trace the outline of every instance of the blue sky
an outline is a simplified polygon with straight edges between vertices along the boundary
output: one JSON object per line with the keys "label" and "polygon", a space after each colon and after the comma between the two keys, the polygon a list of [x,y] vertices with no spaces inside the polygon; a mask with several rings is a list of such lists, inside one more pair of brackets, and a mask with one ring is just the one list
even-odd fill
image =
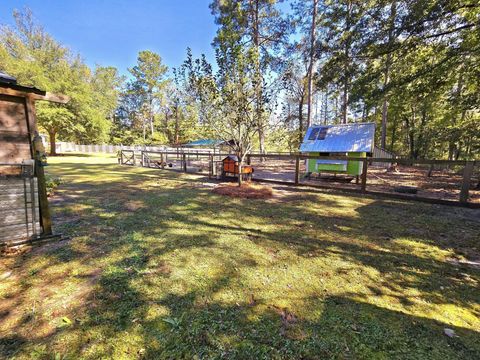
{"label": "blue sky", "polygon": [[127,68],[134,65],[137,53],[141,50],[149,49],[160,54],[168,67],[177,66],[184,60],[187,46],[191,47],[195,57],[204,52],[212,62],[214,55],[211,43],[216,31],[216,25],[208,7],[210,0],[0,0],[0,24],[9,24],[13,23],[12,14],[13,9],[21,9],[26,6],[32,10],[36,18],[53,37],[80,55],[91,66],[97,64],[117,67],[121,73],[126,74]]}

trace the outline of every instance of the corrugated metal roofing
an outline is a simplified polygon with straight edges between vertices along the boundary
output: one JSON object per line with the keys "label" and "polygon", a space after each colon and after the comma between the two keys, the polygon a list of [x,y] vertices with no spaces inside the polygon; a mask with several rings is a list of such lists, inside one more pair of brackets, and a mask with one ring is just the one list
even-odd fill
{"label": "corrugated metal roofing", "polygon": [[16,78],[5,73],[0,72],[0,87],[3,88],[8,88],[20,91],[39,94],[40,95],[45,95],[46,93],[45,91],[38,89],[34,87],[23,86],[18,84]]}
{"label": "corrugated metal roofing", "polygon": [[236,162],[240,161],[239,160],[237,156],[235,155],[230,155],[226,156],[223,160],[223,161],[227,159],[230,159]]}
{"label": "corrugated metal roofing", "polygon": [[1,72],[0,73],[0,82],[5,83],[12,84],[16,84],[17,82],[16,78],[13,77],[5,73]]}
{"label": "corrugated metal roofing", "polygon": [[375,123],[351,123],[353,124],[335,125],[329,125],[321,126],[317,125],[310,127],[307,131],[303,142],[300,147],[300,152],[372,152],[374,147]]}
{"label": "corrugated metal roofing", "polygon": [[216,146],[220,145],[225,142],[221,140],[211,139],[199,139],[201,140],[196,140],[185,144],[183,145],[187,147],[202,146]]}

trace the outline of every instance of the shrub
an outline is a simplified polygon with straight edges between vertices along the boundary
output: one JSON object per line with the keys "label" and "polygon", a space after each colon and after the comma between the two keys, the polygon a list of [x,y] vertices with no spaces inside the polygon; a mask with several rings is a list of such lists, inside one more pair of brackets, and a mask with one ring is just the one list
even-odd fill
{"label": "shrub", "polygon": [[58,177],[54,177],[50,175],[46,174],[45,177],[46,182],[47,196],[49,196],[49,197],[53,195],[55,190],[59,185],[63,183],[63,181],[62,179]]}

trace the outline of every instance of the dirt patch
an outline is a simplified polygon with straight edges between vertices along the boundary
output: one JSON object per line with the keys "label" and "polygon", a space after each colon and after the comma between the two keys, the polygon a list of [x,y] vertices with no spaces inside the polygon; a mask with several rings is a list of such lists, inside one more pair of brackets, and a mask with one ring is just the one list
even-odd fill
{"label": "dirt patch", "polygon": [[125,206],[127,210],[131,211],[135,211],[141,209],[145,207],[145,205],[142,201],[138,200],[130,200],[126,202]]}
{"label": "dirt patch", "polygon": [[223,183],[212,189],[214,193],[226,196],[242,198],[251,199],[267,199],[273,197],[273,191],[271,187],[258,185],[250,183],[245,183],[240,187],[236,184]]}

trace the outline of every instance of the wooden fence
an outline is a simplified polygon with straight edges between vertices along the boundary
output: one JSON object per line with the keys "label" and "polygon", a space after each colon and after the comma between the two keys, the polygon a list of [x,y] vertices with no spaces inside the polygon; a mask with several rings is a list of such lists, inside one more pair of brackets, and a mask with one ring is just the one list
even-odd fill
{"label": "wooden fence", "polygon": [[[480,161],[417,160],[393,158],[355,158],[340,156],[331,157],[313,156],[301,154],[293,154],[277,153],[275,154],[249,154],[246,159],[247,165],[256,162],[255,168],[261,168],[263,162],[274,161],[281,164],[290,163],[292,170],[287,174],[291,179],[281,178],[277,179],[266,176],[260,172],[255,172],[252,180],[294,186],[302,186],[366,194],[381,195],[401,199],[417,200],[432,203],[465,206],[475,208],[480,208],[480,189],[475,191],[475,202],[470,197],[475,170],[480,173]],[[203,168],[210,178],[215,178],[219,174],[218,165],[226,153],[210,153],[195,151],[185,152],[171,151],[121,150],[119,162],[125,165],[139,166],[187,172],[201,173],[202,166],[193,166],[192,163],[203,162]],[[455,168],[456,172],[446,173],[442,172],[442,179],[456,176],[450,183],[458,181],[454,193],[442,197],[443,192],[437,191],[433,197],[411,194],[397,193],[391,184],[386,184],[382,187],[372,183],[370,179],[379,171],[386,175],[389,171],[384,168],[394,168],[398,166],[411,167],[415,166],[414,170],[420,169],[423,176],[430,177],[434,168],[444,169],[449,168]],[[303,176],[305,166],[304,161],[308,159],[354,161],[362,162],[362,172],[357,183],[346,186],[342,186],[334,183],[327,183],[306,181]],[[385,164],[389,166],[380,166],[383,170],[374,165],[379,163]]]}

